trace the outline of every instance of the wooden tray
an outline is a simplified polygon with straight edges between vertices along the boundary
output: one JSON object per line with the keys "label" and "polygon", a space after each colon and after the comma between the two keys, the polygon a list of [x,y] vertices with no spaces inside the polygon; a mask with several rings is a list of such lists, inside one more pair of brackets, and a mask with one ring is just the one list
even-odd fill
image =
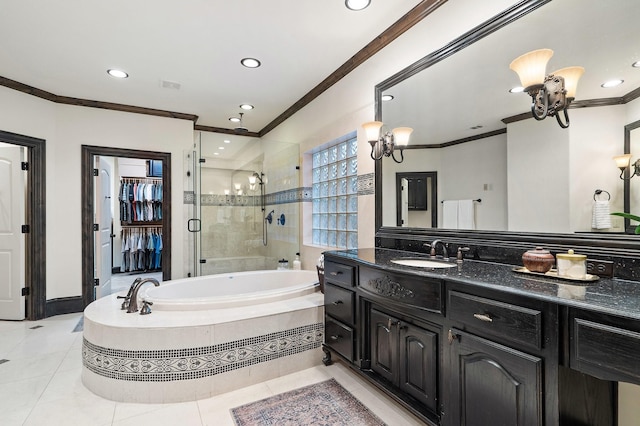
{"label": "wooden tray", "polygon": [[586,283],[595,281],[599,280],[599,276],[596,275],[586,274],[585,278],[574,278],[568,277],[558,276],[557,269],[552,269],[545,273],[535,272],[530,271],[524,267],[517,267],[512,269],[514,272],[533,275],[554,278],[568,281],[577,282],[582,282]]}

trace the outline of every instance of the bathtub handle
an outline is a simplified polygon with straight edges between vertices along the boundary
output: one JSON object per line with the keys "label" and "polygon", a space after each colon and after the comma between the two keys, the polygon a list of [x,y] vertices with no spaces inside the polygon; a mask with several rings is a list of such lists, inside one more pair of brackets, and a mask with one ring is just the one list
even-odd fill
{"label": "bathtub handle", "polygon": [[342,336],[338,335],[331,335],[330,338],[331,340],[335,341],[339,340]]}

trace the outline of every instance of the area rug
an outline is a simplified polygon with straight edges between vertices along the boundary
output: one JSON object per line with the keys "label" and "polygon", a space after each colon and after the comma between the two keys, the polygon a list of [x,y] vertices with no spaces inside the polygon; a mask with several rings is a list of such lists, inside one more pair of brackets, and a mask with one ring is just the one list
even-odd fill
{"label": "area rug", "polygon": [[311,426],[381,426],[386,425],[357,399],[333,379],[311,385],[238,407],[231,410],[234,421],[239,426],[265,426],[269,425],[288,426],[300,425]]}

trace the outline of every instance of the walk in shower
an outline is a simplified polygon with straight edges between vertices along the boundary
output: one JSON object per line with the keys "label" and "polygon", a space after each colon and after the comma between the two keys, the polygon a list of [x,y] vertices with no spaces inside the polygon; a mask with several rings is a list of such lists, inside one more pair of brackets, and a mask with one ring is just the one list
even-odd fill
{"label": "walk in shower", "polygon": [[300,188],[298,145],[262,141],[257,138],[203,132],[195,134],[194,149],[185,152],[185,219],[189,232],[185,247],[189,253],[188,271],[194,276],[243,271],[276,269],[281,258],[292,261],[299,249],[299,212],[303,192]]}

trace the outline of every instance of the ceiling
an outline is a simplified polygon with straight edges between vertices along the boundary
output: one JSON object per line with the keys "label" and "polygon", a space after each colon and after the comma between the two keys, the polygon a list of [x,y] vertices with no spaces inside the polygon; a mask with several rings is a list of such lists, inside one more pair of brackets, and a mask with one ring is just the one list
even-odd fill
{"label": "ceiling", "polygon": [[[367,9],[357,12],[346,9],[344,0],[225,0],[155,0],[151,2],[116,0],[101,2],[82,0],[49,1],[27,0],[3,0],[0,21],[0,76],[58,96],[113,103],[195,115],[199,126],[229,129],[238,126],[227,119],[238,115],[242,102],[254,105],[255,109],[245,112],[243,124],[250,132],[259,132],[266,127],[421,1],[417,0],[374,0]],[[262,62],[261,68],[249,69],[241,66],[240,59],[253,56]],[[109,68],[122,69],[130,75],[128,79],[115,79],[106,73]],[[179,84],[179,89],[163,87],[174,83]]]}

